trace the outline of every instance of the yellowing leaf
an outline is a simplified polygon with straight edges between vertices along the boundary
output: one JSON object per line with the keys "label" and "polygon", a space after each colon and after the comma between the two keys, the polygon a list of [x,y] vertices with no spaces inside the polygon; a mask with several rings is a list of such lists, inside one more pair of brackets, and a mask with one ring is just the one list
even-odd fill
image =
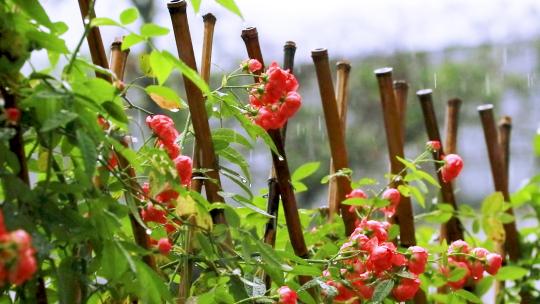
{"label": "yellowing leaf", "polygon": [[164,109],[173,111],[178,110],[181,106],[181,98],[177,95],[175,91],[167,87],[155,85],[149,85],[145,90],[152,100],[159,106]]}
{"label": "yellowing leaf", "polygon": [[179,196],[177,200],[176,210],[176,214],[180,217],[186,219],[190,217],[190,216],[194,216],[196,225],[205,229],[210,230],[212,229],[212,219],[209,213],[201,206],[190,196]]}

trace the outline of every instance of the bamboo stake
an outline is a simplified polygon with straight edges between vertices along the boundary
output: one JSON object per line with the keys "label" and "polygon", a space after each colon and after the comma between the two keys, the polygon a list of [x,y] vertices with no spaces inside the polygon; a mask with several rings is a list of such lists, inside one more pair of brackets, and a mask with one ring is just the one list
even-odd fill
{"label": "bamboo stake", "polygon": [[[504,159],[503,151],[498,141],[498,134],[493,112],[493,104],[484,104],[477,108],[481,119],[492,173],[495,189],[495,191],[502,193],[506,202],[510,203],[510,195],[509,195],[507,178],[505,173],[507,170],[507,164]],[[504,247],[504,251],[509,255],[511,261],[517,261],[521,255],[520,249],[519,234],[518,234],[515,221],[503,225],[506,235]],[[511,207],[506,211],[513,216],[513,211]]]}
{"label": "bamboo stake", "polygon": [[457,137],[459,112],[462,102],[459,98],[454,98],[449,100],[448,100],[447,104],[445,133],[446,133],[445,139],[445,143],[444,147],[447,154],[452,154],[457,153]]}
{"label": "bamboo stake", "polygon": [[[336,172],[349,167],[344,135],[342,128],[342,121],[339,115],[337,102],[331,75],[327,49],[314,49],[311,53],[315,67],[318,83],[325,119],[333,164]],[[332,220],[333,216],[340,212],[344,222],[346,235],[349,235],[355,230],[356,214],[349,212],[349,206],[341,205],[347,194],[351,192],[351,186],[348,177],[344,176],[336,176],[337,189],[336,190],[336,200],[329,202],[329,219]]]}
{"label": "bamboo stake", "polygon": [[[346,125],[347,113],[348,95],[349,77],[351,66],[349,62],[343,61],[339,61],[336,65],[337,69],[336,86],[336,94],[337,108],[341,126],[339,127],[343,132],[343,137],[346,142]],[[328,201],[328,205],[334,205],[339,204],[337,193],[337,179],[330,179],[329,184]],[[336,172],[334,166],[332,158],[330,164],[330,174],[334,174]]]}
{"label": "bamboo stake", "polygon": [[[19,171],[17,175],[20,180],[30,187],[30,182],[23,139],[21,126],[18,123],[9,127],[15,130],[15,134],[9,141],[9,150],[16,155],[19,165]],[[18,108],[16,96],[6,88],[0,85],[0,92],[4,101],[4,109]],[[44,280],[41,276],[37,278],[36,295],[36,303],[41,304],[47,304],[48,302]]]}
{"label": "bamboo stake", "polygon": [[[304,258],[308,258],[308,252],[303,235],[303,231],[300,220],[295,195],[290,181],[291,177],[285,152],[283,140],[280,130],[268,130],[268,133],[272,139],[277,149],[278,154],[272,151],[273,166],[275,170],[278,185],[283,205],[284,213],[289,234],[289,238],[293,247],[295,254],[300,257]],[[248,55],[250,59],[256,59],[264,65],[258,37],[258,33],[256,28],[251,27],[242,31],[242,38],[245,44]],[[308,278],[300,278],[307,282]]]}
{"label": "bamboo stake", "polygon": [[[417,95],[421,105],[428,138],[431,141],[441,141],[439,130],[432,99],[432,89],[417,90]],[[464,238],[463,227],[458,218],[453,217],[446,223],[441,225],[441,236],[440,241],[446,240],[447,244]],[[450,204],[457,211],[457,205],[455,199],[452,183],[444,183],[440,169],[443,165],[435,162],[435,166],[439,183],[441,187],[441,191],[442,203]],[[440,158],[444,153],[444,147],[441,142],[441,149],[438,151],[433,153],[433,160],[440,160]]]}
{"label": "bamboo stake", "polygon": [[[209,13],[203,16],[204,27],[203,44],[201,66],[201,75],[203,79],[209,84],[210,80],[211,62],[213,41],[214,30],[216,21],[216,18],[213,14]],[[200,162],[201,152],[196,142],[193,148],[193,168],[200,169]],[[195,191],[200,193],[202,189],[203,180],[199,178],[192,179],[191,189]],[[202,175],[198,173],[193,175],[196,177],[202,177]]]}
{"label": "bamboo stake", "polygon": [[[268,190],[267,213],[275,217],[270,219],[269,219],[265,227],[264,238],[265,242],[273,247],[274,247],[277,230],[277,221],[279,206],[279,188],[275,170],[273,166],[268,181]],[[293,73],[294,65],[294,57],[296,49],[296,44],[291,41],[287,41],[284,46],[284,61],[283,68]],[[281,131],[284,145],[285,145],[286,133],[286,124]]]}
{"label": "bamboo stake", "polygon": [[406,126],[406,117],[407,101],[409,85],[405,80],[397,80],[393,82],[393,86],[395,97],[397,110],[399,115],[399,119],[401,128],[401,140],[403,145],[405,144]]}
{"label": "bamboo stake", "polygon": [[510,116],[503,116],[499,121],[498,125],[499,131],[499,135],[498,140],[501,147],[503,163],[504,163],[506,183],[506,187],[509,188],[509,172],[510,150],[510,138],[512,126],[512,120]]}
{"label": "bamboo stake", "polygon": [[[185,89],[192,119],[192,123],[195,134],[196,143],[201,151],[200,165],[204,168],[210,170],[206,173],[209,178],[204,180],[204,184],[208,201],[212,203],[217,202],[224,202],[224,199],[218,194],[221,187],[218,164],[214,149],[203,95],[199,88],[192,82],[188,78],[184,76]],[[186,11],[187,3],[183,0],[173,0],[167,4],[168,9],[170,14],[177,48],[180,59],[186,63],[192,70],[197,70],[195,58],[189,28]],[[212,216],[214,223],[227,224],[222,209],[216,209],[212,211]]]}
{"label": "bamboo stake", "polygon": [[[404,164],[399,161],[397,157],[404,157],[404,151],[402,139],[402,131],[400,118],[393,88],[392,73],[392,68],[381,68],[374,71],[377,77],[381,100],[382,108],[390,161],[391,173],[396,175],[404,169]],[[405,196],[401,196],[401,200],[395,214],[391,220],[400,226],[400,244],[405,247],[414,245],[416,244],[414,223],[414,217],[410,198]],[[398,187],[401,182],[400,180],[391,186]]]}
{"label": "bamboo stake", "polygon": [[[109,69],[107,58],[99,27],[92,27],[89,32],[87,36],[87,40],[89,47],[92,60],[93,63],[105,69]],[[79,0],[79,6],[83,20],[86,19],[90,20],[95,17],[95,13],[94,8],[90,8],[90,3],[95,4],[95,1],[89,0]],[[108,81],[112,81],[109,76],[96,71],[96,77],[98,77]]]}

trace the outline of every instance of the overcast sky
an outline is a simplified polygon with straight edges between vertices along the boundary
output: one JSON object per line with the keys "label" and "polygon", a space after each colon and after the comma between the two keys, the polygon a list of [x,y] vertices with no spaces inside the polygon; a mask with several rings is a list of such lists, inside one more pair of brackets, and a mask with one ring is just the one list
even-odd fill
{"label": "overcast sky", "polygon": [[[296,41],[298,47],[297,60],[303,62],[310,61],[310,50],[320,47],[328,48],[331,56],[338,58],[346,57],[350,58],[374,52],[392,52],[396,50],[435,50],[458,45],[470,46],[486,42],[505,42],[532,38],[539,34],[540,1],[536,0],[369,0],[335,0],[329,1],[307,0],[236,0],[244,16],[244,20],[226,11],[211,0],[202,0],[201,14],[195,15],[190,8],[190,25],[196,50],[199,55],[202,33],[202,13],[211,12],[217,16],[215,39],[214,63],[226,67],[231,58],[245,58],[245,50],[240,35],[241,30],[250,25],[258,28],[265,58],[280,60],[283,43],[288,40]],[[53,20],[67,22],[71,30],[64,36],[71,48],[75,46],[82,31],[79,9],[75,0],[41,0]],[[97,15],[118,19],[119,12],[131,5],[128,0],[97,0]],[[170,28],[170,20],[166,7],[166,1],[156,1],[156,23]],[[101,30],[107,46],[115,36],[123,34],[121,30],[108,27]],[[175,50],[171,35],[157,40],[159,47]],[[132,26],[138,29],[139,23]]]}

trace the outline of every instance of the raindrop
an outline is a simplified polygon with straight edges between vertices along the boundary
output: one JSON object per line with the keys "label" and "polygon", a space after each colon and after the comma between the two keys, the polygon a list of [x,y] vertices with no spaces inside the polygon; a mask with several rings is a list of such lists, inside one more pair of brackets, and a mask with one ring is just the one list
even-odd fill
{"label": "raindrop", "polygon": [[284,161],[284,158],[281,156],[279,156],[278,159],[280,161]]}
{"label": "raindrop", "polygon": [[508,52],[506,47],[504,47],[503,50],[503,65],[504,67],[507,63],[508,57]]}
{"label": "raindrop", "polygon": [[176,109],[170,109],[171,112],[178,112],[179,110],[179,108],[174,108]]}
{"label": "raindrop", "polygon": [[247,184],[247,179],[243,177],[240,177],[241,182],[245,184],[246,182]]}
{"label": "raindrop", "polygon": [[490,95],[491,93],[491,88],[490,79],[488,75],[486,75],[485,78],[485,87],[486,95]]}
{"label": "raindrop", "polygon": [[151,229],[147,229],[146,232],[147,235],[151,235],[152,231]]}
{"label": "raindrop", "polygon": [[434,88],[437,88],[437,73],[434,73]]}
{"label": "raindrop", "polygon": [[253,151],[250,150],[249,155],[249,161],[252,162],[253,158]]}
{"label": "raindrop", "polygon": [[318,129],[320,132],[322,127],[321,124],[321,117],[319,114],[318,119]]}
{"label": "raindrop", "polygon": [[298,123],[296,126],[296,135],[299,136],[300,134],[300,126]]}

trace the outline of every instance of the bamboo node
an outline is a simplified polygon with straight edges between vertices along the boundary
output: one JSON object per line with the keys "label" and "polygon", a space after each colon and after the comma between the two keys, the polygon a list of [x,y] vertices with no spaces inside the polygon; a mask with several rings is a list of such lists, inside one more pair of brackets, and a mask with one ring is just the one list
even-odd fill
{"label": "bamboo node", "polygon": [[207,22],[210,23],[215,24],[216,20],[216,18],[212,13],[208,13],[204,15],[203,16],[203,22]]}
{"label": "bamboo node", "polygon": [[185,0],[173,0],[167,3],[167,7],[170,13],[185,13],[186,11],[187,4]]}

